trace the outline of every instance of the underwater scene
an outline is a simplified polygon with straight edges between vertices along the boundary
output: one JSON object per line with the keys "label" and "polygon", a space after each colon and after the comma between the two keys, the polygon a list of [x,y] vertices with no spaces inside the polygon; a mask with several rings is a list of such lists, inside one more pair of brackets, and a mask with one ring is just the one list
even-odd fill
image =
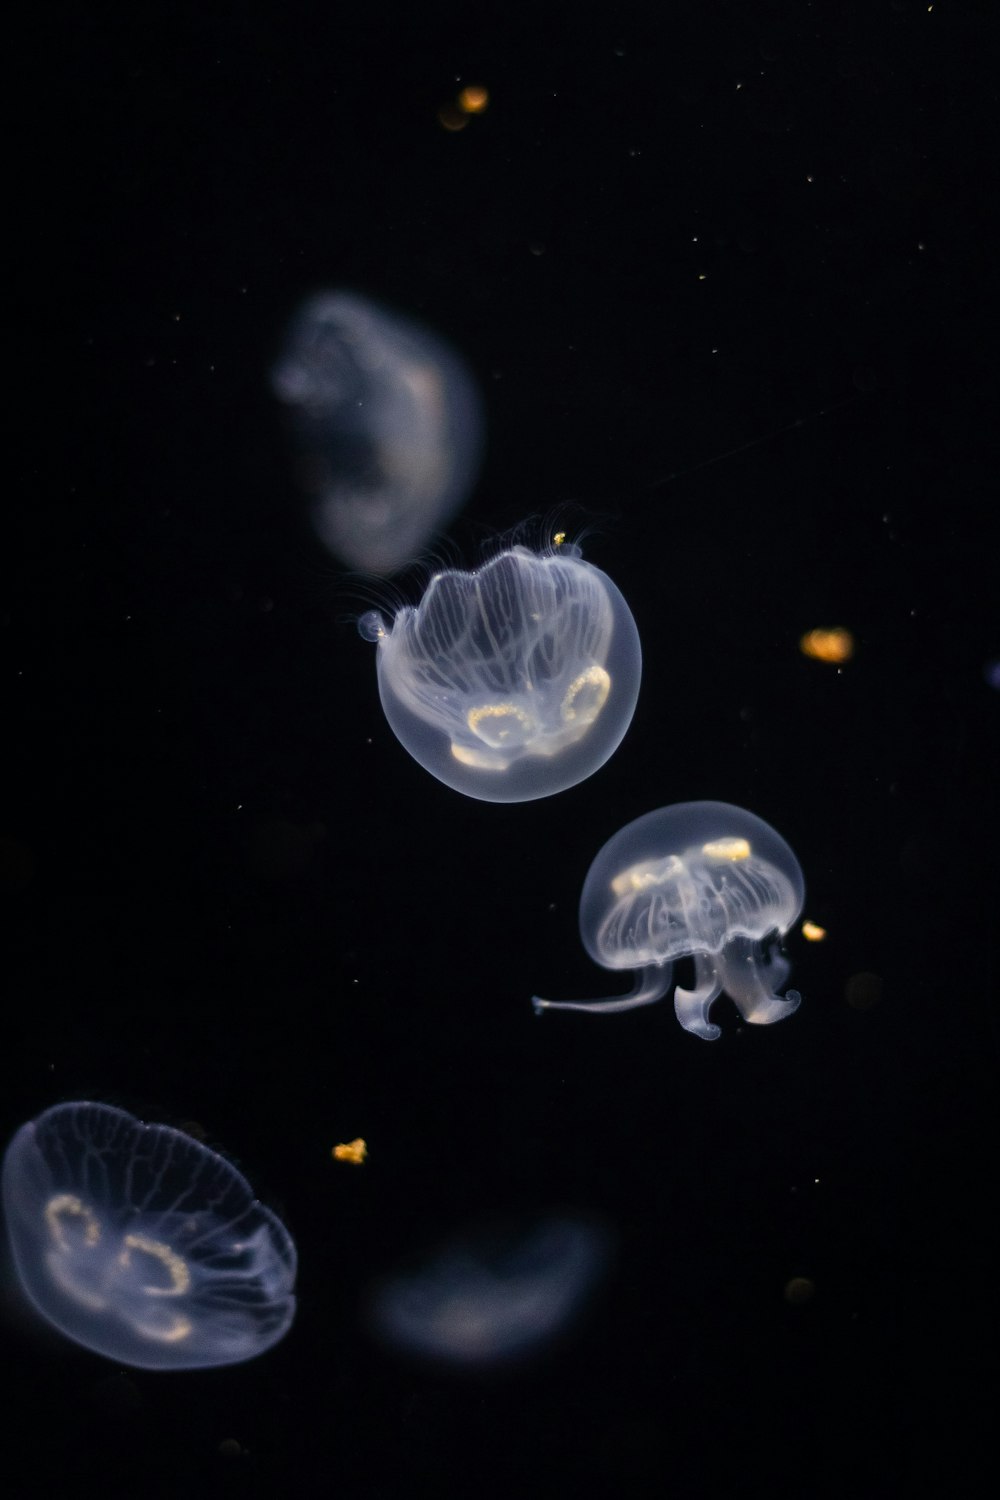
{"label": "underwater scene", "polygon": [[992,263],[980,158],[995,134],[990,10],[883,0],[856,10],[715,0],[624,8],[234,8],[153,2],[131,11],[58,10],[26,20],[31,144],[15,235],[15,520],[4,614],[8,772],[0,838],[6,929],[0,1330],[8,1373],[6,1494],[367,1500],[414,1495],[795,1496],[978,1495],[995,1396],[991,1290],[999,1248],[990,1197],[997,1143],[1000,690]]}

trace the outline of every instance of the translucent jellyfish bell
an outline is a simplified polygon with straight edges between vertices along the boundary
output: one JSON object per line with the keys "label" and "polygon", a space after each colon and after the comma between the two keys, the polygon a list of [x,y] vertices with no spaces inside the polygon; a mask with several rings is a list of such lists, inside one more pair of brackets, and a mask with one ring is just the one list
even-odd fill
{"label": "translucent jellyfish bell", "polygon": [[330,291],[308,300],[294,318],[272,380],[275,393],[289,407],[298,444],[303,485],[314,499],[314,523],[322,541],[348,566],[382,574],[394,572],[416,558],[464,500],[475,479],[482,440],[481,404],[473,378],[457,355],[440,339],[411,322],[351,292]]}
{"label": "translucent jellyfish bell", "polygon": [[443,1248],[414,1271],[389,1278],[376,1290],[371,1309],[373,1330],[391,1346],[411,1354],[447,1364],[484,1368],[502,1364],[537,1352],[570,1323],[608,1263],[608,1235],[594,1224],[571,1216],[551,1216],[529,1226],[467,1236]]}
{"label": "translucent jellyfish bell", "polygon": [[702,801],[669,806],[640,817],[616,833],[598,853],[586,877],[580,903],[580,931],[588,954],[605,969],[638,970],[632,993],[619,999],[558,1003],[534,997],[536,1013],[546,1008],[617,1012],[660,1000],[671,986],[673,960],[693,958],[695,987],[674,989],[675,1012],[682,1027],[705,1039],[717,1039],[721,1030],[707,1019],[712,1003],[725,992],[749,1024],[769,1024],[790,1015],[801,1003],[798,992],[776,993],[790,971],[787,961],[774,951],[775,940],[786,933],[800,914],[804,900],[804,877],[794,853],[772,827],[748,811],[722,802]]}
{"label": "translucent jellyfish bell", "polygon": [[433,577],[418,607],[402,607],[390,625],[375,611],[358,622],[363,637],[378,643],[377,666],[381,702],[392,730],[414,758],[442,782],[474,798],[496,802],[528,801],[551,795],[586,779],[610,757],[624,736],[633,715],[641,676],[641,651],[635,623],[624,598],[608,576],[582,559],[577,548],[561,546],[539,553],[515,545],[475,572],[445,571]]}
{"label": "translucent jellyfish bell", "polygon": [[295,1246],[279,1219],[255,1199],[248,1183],[227,1160],[181,1132],[165,1126],[144,1124],[121,1110],[101,1104],[82,1102],[58,1105],[20,1128],[3,1159],[3,1204],[16,1271],[26,1295],[40,1315],[76,1343],[124,1364],[148,1369],[193,1368],[241,1362],[258,1355],[282,1338],[294,1316]]}

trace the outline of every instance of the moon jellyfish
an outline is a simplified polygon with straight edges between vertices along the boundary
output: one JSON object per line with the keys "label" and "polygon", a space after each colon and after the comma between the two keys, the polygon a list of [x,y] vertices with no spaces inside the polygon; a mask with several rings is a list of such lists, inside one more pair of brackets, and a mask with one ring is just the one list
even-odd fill
{"label": "moon jellyfish", "polygon": [[611,970],[638,970],[631,994],[597,1001],[557,1002],[534,997],[534,1009],[571,1009],[613,1014],[662,999],[671,986],[673,960],[692,958],[696,985],[674,990],[675,1011],[681,1026],[705,1040],[717,1039],[721,1030],[707,1019],[713,1002],[724,992],[734,1001],[747,1023],[764,1025],[783,1019],[800,1005],[798,992],[776,993],[788,974],[789,964],[776,950],[777,942],[798,918],[804,903],[804,879],[795,854],[771,826],[751,813],[723,802],[703,801],[666,806],[637,819],[619,831],[600,849],[587,875],[581,897],[579,919],[583,944],[594,961]]}
{"label": "moon jellyfish", "polygon": [[282,354],[272,376],[273,390],[290,409],[304,488],[314,501],[313,520],[321,539],[347,566],[384,575],[396,571],[417,557],[434,534],[464,502],[477,474],[483,427],[479,397],[471,374],[444,342],[417,325],[350,292],[331,291],[311,298],[293,319]]}
{"label": "moon jellyfish", "polygon": [[143,1123],[118,1108],[80,1101],[53,1107],[18,1130],[5,1153],[2,1176],[3,1204],[15,1267],[23,1290],[39,1314],[76,1343],[126,1365],[151,1369],[184,1369],[242,1362],[259,1354],[284,1337],[295,1313],[296,1248],[280,1220],[256,1200],[244,1177],[224,1158],[176,1129]]}
{"label": "moon jellyfish", "polygon": [[601,1275],[608,1259],[608,1236],[594,1225],[569,1216],[547,1218],[532,1227],[474,1236],[451,1244],[411,1273],[386,1279],[377,1290],[371,1304],[372,1329],[392,1347],[424,1358],[467,1367],[490,1367],[536,1353],[569,1325]]}
{"label": "moon jellyfish", "polygon": [[362,636],[377,643],[377,672],[382,707],[397,738],[422,766],[447,785],[474,798],[496,802],[529,801],[550,795],[583,781],[607,761],[624,736],[634,713],[641,675],[641,651],[635,623],[624,598],[608,576],[583,560],[577,547],[560,546],[538,553],[516,545],[474,572],[446,571],[433,576],[418,606],[401,608],[390,625],[374,610],[358,622]]}

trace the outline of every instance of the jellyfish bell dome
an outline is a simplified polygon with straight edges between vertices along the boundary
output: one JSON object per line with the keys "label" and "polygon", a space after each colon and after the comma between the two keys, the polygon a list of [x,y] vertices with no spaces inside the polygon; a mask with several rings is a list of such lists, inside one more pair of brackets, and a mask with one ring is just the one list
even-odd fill
{"label": "jellyfish bell dome", "polygon": [[517,544],[474,571],[447,570],[433,576],[418,606],[401,608],[390,623],[374,610],[358,621],[362,637],[376,643],[380,699],[391,729],[413,758],[446,785],[476,799],[498,802],[528,801],[551,795],[581,782],[603,765],[619,745],[632,720],[641,678],[641,650],[635,622],[623,596],[607,574],[583,560],[578,547],[559,545],[537,552]]}
{"label": "jellyfish bell dome", "polygon": [[269,1349],[286,1334],[295,1312],[296,1249],[282,1221],[254,1197],[249,1183],[228,1160],[182,1132],[165,1125],[147,1124],[117,1108],[87,1100],[56,1105],[20,1128],[5,1151],[2,1170],[3,1209],[16,1277],[34,1311],[72,1341],[122,1364],[144,1369],[190,1369],[243,1362]]}
{"label": "jellyfish bell dome", "polygon": [[700,951],[718,952],[729,938],[738,935],[760,940],[772,931],[787,932],[803,907],[805,886],[800,864],[784,839],[764,820],[744,809],[721,802],[703,801],[672,805],[644,815],[621,829],[598,851],[584,883],[580,905],[580,932],[589,956],[606,968],[634,968],[646,963],[661,963]]}

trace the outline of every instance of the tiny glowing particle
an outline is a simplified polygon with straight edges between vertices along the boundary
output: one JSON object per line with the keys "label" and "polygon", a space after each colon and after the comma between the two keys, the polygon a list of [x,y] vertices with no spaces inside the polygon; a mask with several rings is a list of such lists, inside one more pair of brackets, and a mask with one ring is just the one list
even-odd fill
{"label": "tiny glowing particle", "polygon": [[837,665],[848,660],[854,655],[854,640],[850,632],[841,626],[832,628],[816,628],[805,633],[800,640],[800,650],[809,658]]}
{"label": "tiny glowing particle", "polygon": [[367,1145],[364,1139],[357,1138],[350,1142],[338,1144],[333,1147],[331,1154],[333,1159],[356,1165],[360,1165],[364,1163],[367,1157]]}
{"label": "tiny glowing particle", "polygon": [[480,114],[489,106],[489,91],[481,85],[469,85],[462,89],[458,95],[456,101],[460,109],[467,114]]}
{"label": "tiny glowing particle", "polygon": [[802,923],[802,933],[806,940],[812,942],[819,942],[824,940],[827,935],[826,929],[811,921],[807,920]]}

